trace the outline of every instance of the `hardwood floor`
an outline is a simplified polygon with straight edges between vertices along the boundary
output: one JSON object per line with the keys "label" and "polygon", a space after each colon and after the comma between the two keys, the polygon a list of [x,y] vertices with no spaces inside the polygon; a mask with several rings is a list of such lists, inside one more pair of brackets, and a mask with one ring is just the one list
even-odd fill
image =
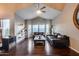
{"label": "hardwood floor", "polygon": [[35,47],[33,44],[33,43],[32,39],[27,39],[22,42],[16,45],[16,47],[14,47],[7,53],[8,52],[4,53],[0,53],[1,56],[79,56],[79,54],[68,48],[62,48],[64,49],[60,48],[55,48],[51,47],[47,41],[46,42],[45,47],[43,46],[39,46]]}

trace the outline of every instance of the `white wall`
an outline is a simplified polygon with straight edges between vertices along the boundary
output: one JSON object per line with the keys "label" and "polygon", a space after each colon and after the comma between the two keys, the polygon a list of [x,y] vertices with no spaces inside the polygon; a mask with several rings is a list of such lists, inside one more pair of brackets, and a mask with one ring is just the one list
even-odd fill
{"label": "white wall", "polygon": [[10,22],[10,35],[12,36],[16,35],[14,33],[15,29],[14,26],[16,25],[14,23],[15,19],[11,19]]}
{"label": "white wall", "polygon": [[55,24],[55,32],[58,32],[62,34],[68,35],[70,38],[70,47],[74,49],[78,52],[79,52],[79,31],[75,26],[73,22],[73,14],[75,9],[77,5],[78,4],[66,4],[66,5],[63,11],[62,12],[62,13],[59,17],[55,19],[54,24],[55,22],[54,26]]}

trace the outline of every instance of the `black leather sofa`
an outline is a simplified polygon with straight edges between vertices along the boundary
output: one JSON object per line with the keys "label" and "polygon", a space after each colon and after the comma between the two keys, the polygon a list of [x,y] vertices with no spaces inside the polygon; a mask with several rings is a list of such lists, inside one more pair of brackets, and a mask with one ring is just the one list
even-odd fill
{"label": "black leather sofa", "polygon": [[65,35],[62,35],[58,33],[57,35],[47,35],[47,40],[51,46],[58,48],[64,48],[69,47],[70,44],[69,37]]}
{"label": "black leather sofa", "polygon": [[2,38],[2,47],[0,47],[0,50],[9,51],[9,44],[13,43],[14,41],[16,44],[16,36],[11,36],[13,37],[6,38]]}
{"label": "black leather sofa", "polygon": [[46,38],[50,45],[52,46],[53,44],[53,42],[52,42],[54,38],[54,36],[52,35],[47,35]]}

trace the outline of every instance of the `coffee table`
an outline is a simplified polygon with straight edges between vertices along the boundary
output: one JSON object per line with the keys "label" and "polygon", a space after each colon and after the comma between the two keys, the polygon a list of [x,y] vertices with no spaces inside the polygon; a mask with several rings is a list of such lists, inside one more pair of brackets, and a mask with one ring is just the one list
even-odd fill
{"label": "coffee table", "polygon": [[35,36],[34,41],[34,46],[45,46],[45,42],[46,38],[42,35],[37,35],[39,36]]}

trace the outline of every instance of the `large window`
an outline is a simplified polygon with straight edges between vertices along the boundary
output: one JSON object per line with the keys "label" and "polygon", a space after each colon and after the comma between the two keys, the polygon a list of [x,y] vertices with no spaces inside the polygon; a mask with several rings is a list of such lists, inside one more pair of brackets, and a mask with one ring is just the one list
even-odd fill
{"label": "large window", "polygon": [[36,25],[32,25],[33,27],[32,28],[33,32],[38,32],[39,28],[38,30],[38,24]]}
{"label": "large window", "polygon": [[38,22],[33,21],[29,21],[27,22],[28,26],[28,37],[30,37],[32,33],[33,34],[35,32],[44,32],[45,34],[49,34],[49,24],[50,26],[49,21],[44,22],[40,21],[42,22],[38,21]]}
{"label": "large window", "polygon": [[45,24],[43,24],[41,25],[40,23],[39,28],[39,32],[45,32]]}
{"label": "large window", "polygon": [[45,32],[46,31],[45,24],[38,24],[36,25],[32,25],[32,28],[33,32]]}
{"label": "large window", "polygon": [[36,25],[32,25],[32,28],[33,32],[45,32],[45,25],[43,24],[44,25],[38,24]]}
{"label": "large window", "polygon": [[3,38],[8,37],[9,37],[10,33],[10,20],[8,19],[3,19],[1,20],[2,32],[2,36]]}
{"label": "large window", "polygon": [[49,34],[49,24],[46,24],[46,34]]}

